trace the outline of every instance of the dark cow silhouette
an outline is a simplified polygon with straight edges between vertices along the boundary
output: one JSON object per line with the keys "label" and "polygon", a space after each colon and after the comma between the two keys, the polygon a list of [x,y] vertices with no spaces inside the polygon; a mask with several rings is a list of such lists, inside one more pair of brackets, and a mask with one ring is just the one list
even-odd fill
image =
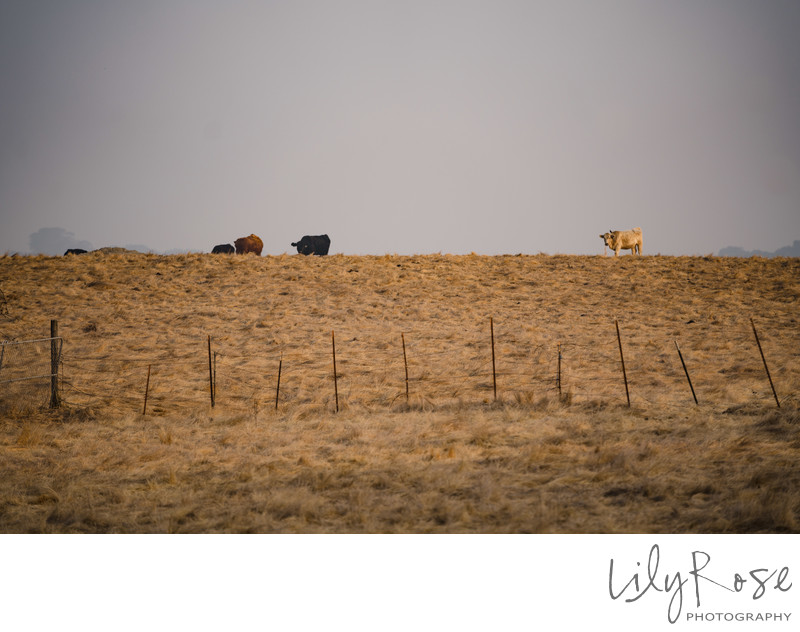
{"label": "dark cow silhouette", "polygon": [[232,254],[236,252],[233,246],[229,244],[220,244],[222,245],[217,245],[212,249],[212,254]]}
{"label": "dark cow silhouette", "polygon": [[78,248],[71,248],[73,249],[68,249],[64,254],[64,256],[69,255],[71,255],[86,254],[88,251],[84,249]]}
{"label": "dark cow silhouette", "polygon": [[298,242],[291,243],[292,246],[296,247],[299,254],[308,255],[327,255],[330,247],[330,239],[327,234],[316,236],[305,236]]}
{"label": "dark cow silhouette", "polygon": [[250,236],[237,239],[234,242],[236,254],[246,254],[251,252],[260,257],[263,247],[263,243],[261,239],[253,233]]}

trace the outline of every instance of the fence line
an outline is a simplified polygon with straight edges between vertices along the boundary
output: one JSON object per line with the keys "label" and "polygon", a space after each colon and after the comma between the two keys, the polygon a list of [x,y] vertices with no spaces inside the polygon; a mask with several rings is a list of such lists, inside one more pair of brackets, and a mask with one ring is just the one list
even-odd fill
{"label": "fence line", "polygon": [[[602,345],[572,340],[544,343],[496,329],[492,318],[485,338],[469,334],[459,340],[450,336],[445,342],[407,332],[373,341],[347,340],[337,345],[333,331],[330,344],[334,362],[333,371],[318,347],[308,351],[286,348],[287,343],[268,343],[259,357],[232,347],[220,347],[208,334],[203,355],[188,352],[163,360],[151,356],[119,358],[108,355],[96,356],[58,352],[61,370],[67,369],[67,377],[60,380],[72,397],[122,402],[146,414],[150,402],[152,411],[161,412],[166,408],[203,402],[203,387],[213,407],[220,401],[229,406],[274,396],[274,407],[308,404],[310,392],[339,411],[341,401],[347,406],[356,384],[361,386],[356,402],[370,406],[391,405],[403,396],[406,401],[444,402],[477,395],[485,402],[511,397],[521,400],[553,394],[573,402],[577,398],[619,401],[623,380],[628,406],[633,402],[685,409],[685,404],[662,400],[654,404],[652,391],[662,397],[667,388],[677,391],[682,380],[681,365],[696,405],[698,399],[678,344],[674,341],[678,355],[663,353],[653,359],[640,349],[641,363],[626,370],[618,321],[614,322],[620,354],[615,358],[610,344],[614,329]],[[80,375],[115,373],[114,393],[103,397],[89,392]],[[177,394],[171,393],[160,377],[171,370],[192,375]],[[51,342],[53,337],[0,345],[0,384],[12,382],[4,379],[3,355],[11,345]],[[597,363],[622,367],[622,378],[604,375],[592,368]],[[754,326],[753,330],[777,405],[781,406]],[[749,368],[738,376],[737,386],[751,379]],[[318,397],[322,384],[333,382],[329,395]],[[633,335],[631,348],[642,347],[642,335]],[[129,368],[143,367],[134,380]],[[714,398],[706,394],[703,402],[712,404]],[[347,356],[355,348],[359,357]],[[689,398],[683,381],[682,392]],[[38,377],[51,377],[53,372]]]}

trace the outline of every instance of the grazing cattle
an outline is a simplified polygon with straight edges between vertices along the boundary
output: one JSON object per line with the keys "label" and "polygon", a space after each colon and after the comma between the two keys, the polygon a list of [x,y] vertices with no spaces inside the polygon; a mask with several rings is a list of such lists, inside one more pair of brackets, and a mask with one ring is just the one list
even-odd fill
{"label": "grazing cattle", "polygon": [[220,244],[222,245],[217,245],[212,249],[212,254],[232,254],[236,251],[233,246],[229,244]]}
{"label": "grazing cattle", "polygon": [[263,246],[263,242],[258,236],[251,234],[250,236],[237,239],[234,242],[236,254],[245,254],[251,252],[260,257]]}
{"label": "grazing cattle", "polygon": [[604,240],[604,245],[615,251],[615,256],[619,256],[620,249],[627,249],[631,250],[632,254],[642,254],[642,249],[643,241],[641,228],[637,227],[632,230],[624,231],[610,231],[599,236]]}
{"label": "grazing cattle", "polygon": [[71,255],[86,254],[88,251],[84,249],[78,248],[72,248],[65,251],[64,256],[69,255]]}
{"label": "grazing cattle", "polygon": [[298,254],[309,255],[327,255],[330,247],[330,239],[327,234],[316,236],[305,236],[298,242],[294,242],[290,245],[297,248]]}

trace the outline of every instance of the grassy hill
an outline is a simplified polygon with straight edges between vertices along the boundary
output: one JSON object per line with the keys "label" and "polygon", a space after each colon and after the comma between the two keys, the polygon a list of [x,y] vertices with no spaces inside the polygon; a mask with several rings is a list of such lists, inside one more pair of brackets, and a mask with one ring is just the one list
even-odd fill
{"label": "grassy hill", "polygon": [[[0,257],[0,289],[6,297],[7,315],[0,315],[0,339],[25,340],[49,336],[50,319],[57,319],[63,340],[61,409],[47,411],[49,380],[2,384],[14,365],[33,367],[36,357],[8,356],[0,372],[0,455],[5,465],[0,490],[0,532],[786,532],[800,529],[798,389],[800,382],[800,260],[699,257],[470,256],[278,257],[90,253],[71,257]],[[756,325],[781,406],[776,407],[749,319]],[[699,401],[695,404],[675,347],[678,342]],[[616,329],[619,324],[631,406],[627,402]],[[214,408],[210,405],[209,336],[216,394]],[[332,336],[336,336],[336,382],[333,375]],[[147,415],[142,414],[149,369]]]}

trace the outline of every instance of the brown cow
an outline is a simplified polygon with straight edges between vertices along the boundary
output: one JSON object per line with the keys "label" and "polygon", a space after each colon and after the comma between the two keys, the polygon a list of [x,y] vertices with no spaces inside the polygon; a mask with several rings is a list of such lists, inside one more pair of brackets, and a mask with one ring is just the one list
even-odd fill
{"label": "brown cow", "polygon": [[235,240],[234,242],[236,254],[245,254],[251,252],[258,256],[261,255],[263,244],[262,240],[254,234],[252,234],[248,237],[243,237]]}
{"label": "brown cow", "polygon": [[615,256],[619,256],[620,249],[630,249],[632,254],[642,254],[642,247],[643,243],[642,230],[639,226],[632,230],[624,231],[612,231],[599,235],[604,241],[604,245],[615,251]]}

